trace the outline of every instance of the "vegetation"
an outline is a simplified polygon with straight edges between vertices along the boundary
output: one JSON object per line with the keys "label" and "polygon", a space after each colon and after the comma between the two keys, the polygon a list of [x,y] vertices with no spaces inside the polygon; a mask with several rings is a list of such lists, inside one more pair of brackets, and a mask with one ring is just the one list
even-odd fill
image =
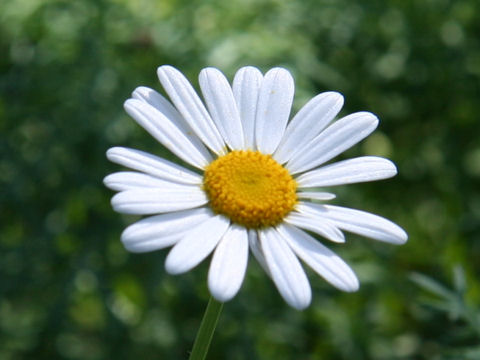
{"label": "vegetation", "polygon": [[171,156],[123,112],[122,104],[136,86],[145,85],[161,90],[154,71],[161,64],[173,64],[194,81],[203,66],[220,67],[230,79],[239,67],[252,64],[264,70],[274,66],[286,66],[296,77],[296,110],[319,91],[335,90],[344,93],[346,102],[342,115],[361,110],[376,112],[382,122],[375,134],[343,155],[347,157],[365,154],[387,156],[398,165],[399,175],[387,181],[339,187],[335,203],[362,209],[388,217],[407,230],[410,242],[399,248],[348,234],[346,245],[328,244],[357,271],[362,288],[352,295],[338,292],[316,276],[310,276],[314,297],[312,305],[301,313],[287,306],[253,257],[241,292],[225,306],[209,354],[211,359],[435,359],[480,359],[480,121],[480,2],[473,0],[398,0],[359,2],[344,0],[160,0],[1,0],[0,5],[0,359],[186,359],[209,297],[206,285],[207,262],[185,275],[171,277],[162,268],[167,251],[144,254],[128,254],[119,240],[122,229],[136,218],[114,214],[109,202],[113,193],[102,186],[102,177],[120,168],[106,160],[105,151],[113,145],[129,146],[165,156]]}

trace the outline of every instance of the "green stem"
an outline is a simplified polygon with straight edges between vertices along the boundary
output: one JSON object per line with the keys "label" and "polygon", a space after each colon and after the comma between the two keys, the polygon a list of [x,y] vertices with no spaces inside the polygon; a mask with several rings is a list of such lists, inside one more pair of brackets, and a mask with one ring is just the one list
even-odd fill
{"label": "green stem", "polygon": [[217,301],[211,296],[208,303],[206,310],[199,329],[194,343],[192,351],[190,355],[189,360],[204,360],[208,351],[223,305],[223,303]]}

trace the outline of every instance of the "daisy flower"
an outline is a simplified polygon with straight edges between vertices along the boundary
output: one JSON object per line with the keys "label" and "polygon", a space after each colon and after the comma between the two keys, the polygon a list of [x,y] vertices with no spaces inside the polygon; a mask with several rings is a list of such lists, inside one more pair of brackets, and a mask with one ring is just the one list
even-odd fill
{"label": "daisy flower", "polygon": [[190,270],[213,253],[208,274],[208,286],[212,295],[221,302],[229,300],[239,291],[247,268],[249,249],[270,277],[287,303],[297,309],[307,308],[311,300],[311,288],[300,260],[338,289],[349,292],[356,291],[360,285],[356,275],[344,261],[315,238],[312,234],[337,243],[346,241],[342,230],[393,244],[404,244],[408,238],[406,232],[387,219],[363,211],[325,204],[336,196],[318,188],[390,178],[396,174],[396,166],[390,161],[381,157],[365,156],[324,165],[330,160],[368,136],[378,125],[378,118],[370,112],[358,112],[334,121],[343,104],[343,96],[336,92],[321,93],[312,99],[289,121],[294,92],[294,82],[290,73],[284,68],[273,68],[264,75],[255,67],[242,67],[235,75],[232,86],[217,68],[205,68],[200,72],[199,81],[205,105],[182,73],[170,66],[160,66],[157,74],[170,101],[150,88],[138,87],[124,104],[127,113],[166,148],[196,171],[142,151],[120,147],[107,150],[108,160],[134,170],[114,173],[103,179],[106,186],[118,192],[111,200],[114,210],[126,214],[151,215],[127,227],[120,237],[124,245],[130,252],[148,252],[172,246],[164,264],[168,273],[179,274]]}

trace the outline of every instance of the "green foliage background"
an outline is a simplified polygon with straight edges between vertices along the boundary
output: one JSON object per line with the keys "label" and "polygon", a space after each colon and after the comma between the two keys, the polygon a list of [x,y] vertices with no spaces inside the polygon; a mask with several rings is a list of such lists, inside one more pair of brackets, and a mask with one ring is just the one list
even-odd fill
{"label": "green foliage background", "polygon": [[241,292],[225,306],[209,356],[216,359],[480,359],[480,193],[479,189],[480,167],[480,2],[473,0],[399,0],[359,2],[343,0],[158,0],[1,0],[0,6],[0,359],[186,359],[208,299],[206,280],[207,262],[185,275],[171,277],[162,269],[166,251],[138,255],[126,253],[119,240],[122,229],[136,219],[115,214],[108,203],[112,193],[102,186],[102,177],[120,168],[106,161],[104,152],[113,145],[129,146],[165,156],[171,156],[123,112],[122,104],[138,84],[160,89],[155,73],[158,65],[173,64],[194,81],[204,66],[219,66],[230,79],[239,66],[254,65],[265,71],[272,66],[286,66],[296,78],[296,110],[317,92],[336,90],[346,95],[344,114],[361,110],[373,111],[382,119],[378,130],[364,142],[345,153],[345,157],[367,154],[390,157],[398,165],[400,175],[387,181],[336,188],[338,203],[384,215],[404,227],[411,237],[405,246],[396,247],[349,235],[346,245],[327,244],[351,264],[363,284],[356,294],[339,293],[310,272],[314,296],[312,306],[301,313],[287,306],[253,259],[251,263]]}

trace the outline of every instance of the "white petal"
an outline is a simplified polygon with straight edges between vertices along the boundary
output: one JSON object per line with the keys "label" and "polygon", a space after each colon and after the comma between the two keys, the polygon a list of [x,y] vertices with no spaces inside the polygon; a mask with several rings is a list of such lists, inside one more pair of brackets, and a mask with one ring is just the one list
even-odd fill
{"label": "white petal", "polygon": [[259,241],[257,230],[252,229],[248,229],[248,236],[249,246],[252,253],[258,262],[267,274],[270,276],[270,273]]}
{"label": "white petal", "polygon": [[161,179],[187,184],[201,184],[203,180],[201,176],[187,169],[169,161],[151,154],[138,150],[119,147],[109,148],[107,152],[107,158],[112,162],[152,175]]}
{"label": "white petal", "polygon": [[152,188],[133,190],[122,191],[114,196],[111,201],[114,210],[121,213],[142,215],[184,210],[194,208],[206,204],[209,200],[199,186],[181,186],[177,185],[175,186],[160,188]]}
{"label": "white petal", "polygon": [[173,153],[186,162],[198,168],[203,169],[212,159],[208,151],[199,140],[195,141],[196,137],[188,137],[185,132],[178,128],[175,124],[159,111],[150,105],[142,101],[135,99],[128,99],[124,105],[125,109],[129,115],[133,118],[155,138]]}
{"label": "white petal", "polygon": [[326,92],[318,95],[312,99],[304,106],[300,110],[294,117],[288,125],[282,140],[278,148],[273,156],[278,162],[282,164],[286,162],[296,153],[299,148],[299,144],[304,144],[310,141],[322,131],[334,118],[338,113],[342,107],[344,102],[343,96],[339,93],[335,92]]}
{"label": "white petal", "polygon": [[287,163],[286,168],[293,174],[305,171],[314,168],[331,159],[357,143],[374,131],[378,124],[378,120],[376,116],[367,112],[358,112],[345,117],[335,122],[313,139],[302,147]]}
{"label": "white petal", "polygon": [[176,244],[169,253],[166,259],[165,266],[167,271],[171,274],[178,274],[183,273],[191,269],[197,265],[211,253],[227,230],[230,223],[229,219],[220,215],[217,215],[202,223],[186,233],[185,237]]}
{"label": "white petal", "polygon": [[177,125],[181,126],[185,126],[186,122],[176,108],[165,98],[160,94],[154,90],[147,87],[142,86],[136,88],[132,94],[132,98],[140,100],[149,104],[154,107]]}
{"label": "white petal", "polygon": [[188,210],[175,212],[153,216],[143,219],[127,227],[121,235],[121,239],[126,249],[132,252],[148,252],[171,246],[178,242],[190,229],[214,216],[208,208],[199,208]]}
{"label": "white petal", "polygon": [[187,79],[176,69],[171,66],[166,65],[158,68],[157,73],[160,81],[172,101],[185,120],[207,147],[217,154],[220,155],[225,153],[225,145],[221,136],[201,100]]}
{"label": "white petal", "polygon": [[334,223],[323,218],[311,216],[307,213],[292,212],[284,219],[288,223],[313,232],[330,240],[334,242],[341,243],[345,242],[345,238],[342,232],[336,227]]}
{"label": "white petal", "polygon": [[218,69],[212,68],[205,68],[200,72],[199,79],[199,83],[207,106],[211,116],[223,138],[231,150],[239,150],[244,149],[244,141],[242,125],[239,112],[229,83],[223,74]]}
{"label": "white petal", "polygon": [[146,87],[142,86],[136,88],[132,94],[132,97],[147,103],[155,108],[159,111],[175,124],[185,135],[192,142],[195,144],[201,143],[201,141],[195,133],[175,107],[164,97],[153,89]]}
{"label": "white petal", "polygon": [[316,170],[313,170],[299,176],[296,180],[300,188],[338,185],[379,180],[395,176],[397,172],[396,166],[390,161],[383,158],[371,156],[366,156],[342,161],[325,166]]}
{"label": "white petal", "polygon": [[309,282],[305,273],[298,259],[284,239],[275,228],[270,228],[260,231],[260,239],[262,248],[272,279],[280,293],[287,303],[293,307],[299,310],[306,308],[310,304],[311,298],[311,290]]}
{"label": "white petal", "polygon": [[316,272],[331,284],[341,290],[349,292],[358,290],[359,284],[357,277],[349,266],[338,256],[305,232],[287,224],[281,224],[278,228],[278,232],[282,235],[296,254]]}
{"label": "white petal", "polygon": [[159,188],[172,186],[172,182],[167,181],[145,174],[137,172],[126,172],[119,172],[111,174],[104,178],[103,183],[109,188],[113,190],[118,191],[132,190],[146,188]]}
{"label": "white petal", "polygon": [[286,69],[280,68],[273,68],[265,74],[259,93],[255,124],[255,141],[258,150],[265,154],[271,154],[275,151],[283,136],[290,113],[294,94],[294,82],[292,76]]}
{"label": "white petal", "polygon": [[344,230],[374,239],[394,244],[402,244],[407,241],[408,236],[404,230],[392,222],[380,216],[358,210],[335,206],[330,205],[310,204],[305,203],[296,207],[299,212],[308,212],[315,215],[332,221],[335,225]]}
{"label": "white petal", "polygon": [[246,229],[236,225],[232,225],[223,236],[216,248],[210,265],[208,277],[208,284],[211,294],[219,301],[224,302],[229,300],[234,297],[239,290],[243,281],[248,261],[248,237]]}
{"label": "white petal", "polygon": [[255,132],[255,119],[260,86],[262,85],[263,76],[259,70],[254,67],[249,66],[239,69],[235,75],[233,83],[233,95],[236,101],[237,107],[239,111],[244,133],[245,149],[255,150],[254,136]]}
{"label": "white petal", "polygon": [[303,199],[325,200],[330,200],[335,199],[336,195],[331,193],[325,192],[319,192],[311,191],[313,192],[303,191],[298,191],[297,194],[298,198]]}

